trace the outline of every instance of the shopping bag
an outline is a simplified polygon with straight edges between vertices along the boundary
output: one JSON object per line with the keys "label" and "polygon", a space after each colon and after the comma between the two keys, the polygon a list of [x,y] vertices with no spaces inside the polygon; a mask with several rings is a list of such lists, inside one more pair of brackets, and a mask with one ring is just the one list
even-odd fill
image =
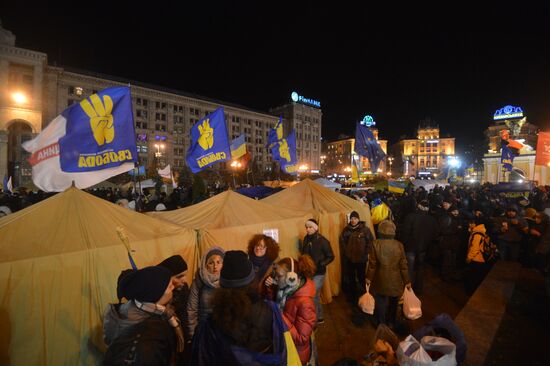
{"label": "shopping bag", "polygon": [[375,304],[375,300],[373,296],[369,293],[369,287],[370,287],[367,283],[366,288],[366,293],[359,298],[358,303],[359,306],[363,312],[369,314],[373,315],[374,313]]}
{"label": "shopping bag", "polygon": [[403,295],[403,311],[404,315],[407,319],[414,320],[420,318],[422,315],[421,305],[421,301],[417,298],[412,289],[405,288]]}
{"label": "shopping bag", "polygon": [[431,358],[418,341],[410,334],[404,341],[400,342],[397,351],[397,357],[398,361],[401,366],[423,366],[428,365],[432,360]]}
{"label": "shopping bag", "polygon": [[400,343],[397,352],[397,358],[401,366],[457,366],[455,355],[456,348],[454,344],[445,338],[426,336],[419,342],[410,334],[405,340]]}

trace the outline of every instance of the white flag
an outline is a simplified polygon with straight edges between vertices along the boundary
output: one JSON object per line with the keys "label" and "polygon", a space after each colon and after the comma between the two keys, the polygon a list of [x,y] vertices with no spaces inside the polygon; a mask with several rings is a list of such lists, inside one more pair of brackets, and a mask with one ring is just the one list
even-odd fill
{"label": "white flag", "polygon": [[158,174],[163,178],[170,179],[172,178],[171,172],[171,168],[170,165],[167,165],[165,168],[161,169],[157,169]]}

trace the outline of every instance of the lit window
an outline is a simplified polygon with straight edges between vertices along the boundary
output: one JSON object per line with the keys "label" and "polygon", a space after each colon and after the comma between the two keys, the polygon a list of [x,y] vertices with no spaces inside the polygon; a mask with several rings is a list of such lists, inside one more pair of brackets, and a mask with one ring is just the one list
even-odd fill
{"label": "lit window", "polygon": [[75,87],[75,94],[78,96],[82,96],[83,92],[83,88],[81,87]]}

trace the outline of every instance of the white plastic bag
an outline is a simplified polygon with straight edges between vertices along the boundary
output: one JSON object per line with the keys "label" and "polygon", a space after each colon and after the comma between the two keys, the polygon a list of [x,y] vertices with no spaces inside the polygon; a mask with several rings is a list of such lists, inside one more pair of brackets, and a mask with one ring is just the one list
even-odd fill
{"label": "white plastic bag", "polygon": [[421,305],[421,301],[417,298],[412,289],[405,288],[403,295],[403,311],[404,315],[407,319],[414,320],[420,318],[422,315]]}
{"label": "white plastic bag", "polygon": [[375,299],[374,298],[369,292],[369,284],[367,284],[366,287],[366,293],[359,298],[358,303],[359,306],[364,313],[370,314],[374,314],[375,303]]}
{"label": "white plastic bag", "polygon": [[[423,337],[420,343],[410,334],[406,339],[399,344],[397,351],[397,357],[398,361],[401,366],[455,366],[457,365],[455,357],[456,349],[455,345],[445,338],[428,336]],[[426,351],[435,351],[441,353],[441,357],[435,360],[434,361]]]}

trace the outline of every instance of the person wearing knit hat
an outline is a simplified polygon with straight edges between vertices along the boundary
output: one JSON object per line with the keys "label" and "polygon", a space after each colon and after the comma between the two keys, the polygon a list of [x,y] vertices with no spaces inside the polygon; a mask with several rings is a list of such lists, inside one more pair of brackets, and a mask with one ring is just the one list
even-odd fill
{"label": "person wearing knit hat", "polygon": [[224,264],[225,251],[220,247],[212,247],[204,254],[201,260],[201,264],[195,275],[190,291],[187,308],[187,331],[190,336],[193,337],[195,330],[199,324],[205,321],[208,316],[212,313],[212,298],[215,289],[220,287],[220,274]]}
{"label": "person wearing knit hat", "polygon": [[394,238],[396,229],[395,224],[388,220],[384,220],[379,224],[378,231],[379,237],[375,240],[370,248],[370,253],[368,261],[368,268],[366,274],[366,283],[370,286],[370,290],[375,294],[375,311],[374,313],[378,323],[388,324],[391,327],[395,326],[397,311],[398,300],[403,293],[405,287],[411,288],[409,277],[407,262],[405,255],[403,244]]}
{"label": "person wearing knit hat", "polygon": [[340,249],[342,265],[342,288],[348,299],[351,303],[355,304],[360,296],[364,293],[365,285],[365,271],[368,258],[369,252],[374,236],[369,226],[364,221],[360,221],[358,214],[355,211],[350,214],[350,219],[349,223],[343,230],[339,238]]}
{"label": "person wearing knit hat", "polygon": [[241,251],[228,251],[224,258],[224,265],[220,273],[220,287],[225,288],[238,288],[247,286],[254,280],[255,274],[252,263],[245,252]]}
{"label": "person wearing knit hat", "polygon": [[[174,286],[172,302],[170,302],[170,306],[172,306],[181,324],[186,325],[188,324],[187,308],[190,291],[187,281],[186,282],[187,277],[188,267],[186,261],[179,255],[174,255],[161,262],[158,266],[168,269],[172,273],[171,281]],[[183,329],[187,344],[190,345],[192,338],[188,331],[188,327],[184,326]],[[183,354],[178,356],[183,359],[187,359],[190,355],[190,347],[186,346]]]}
{"label": "person wearing knit hat", "polygon": [[166,268],[172,273],[172,282],[177,289],[183,286],[185,282],[188,266],[184,259],[179,255],[174,255],[164,260],[158,264],[158,266]]}
{"label": "person wearing knit hat", "polygon": [[119,280],[118,290],[122,296],[130,301],[122,304],[110,304],[104,316],[103,322],[104,338],[108,348],[104,358],[104,364],[120,364],[129,357],[133,359],[139,359],[142,364],[169,365],[174,358],[176,352],[183,352],[184,338],[179,320],[167,305],[172,298],[173,286],[171,282],[171,273],[167,268],[153,266],[138,270],[126,271]]}
{"label": "person wearing knit hat", "polygon": [[194,336],[190,364],[195,365],[246,365],[250,364],[265,365],[287,365],[287,353],[282,316],[276,304],[271,301],[264,301],[257,290],[254,280],[255,274],[252,263],[244,251],[226,251],[224,258],[224,262],[220,275],[220,287],[215,290],[212,300],[213,312],[197,329]]}
{"label": "person wearing knit hat", "polygon": [[335,258],[329,240],[319,233],[319,226],[316,220],[312,218],[305,222],[306,234],[303,240],[300,244],[299,248],[301,255],[308,254],[313,260],[316,267],[316,271],[312,279],[315,285],[316,292],[314,300],[316,308],[317,320],[318,324],[322,324],[324,322],[323,315],[323,309],[320,300],[320,294],[326,274],[326,268]]}

